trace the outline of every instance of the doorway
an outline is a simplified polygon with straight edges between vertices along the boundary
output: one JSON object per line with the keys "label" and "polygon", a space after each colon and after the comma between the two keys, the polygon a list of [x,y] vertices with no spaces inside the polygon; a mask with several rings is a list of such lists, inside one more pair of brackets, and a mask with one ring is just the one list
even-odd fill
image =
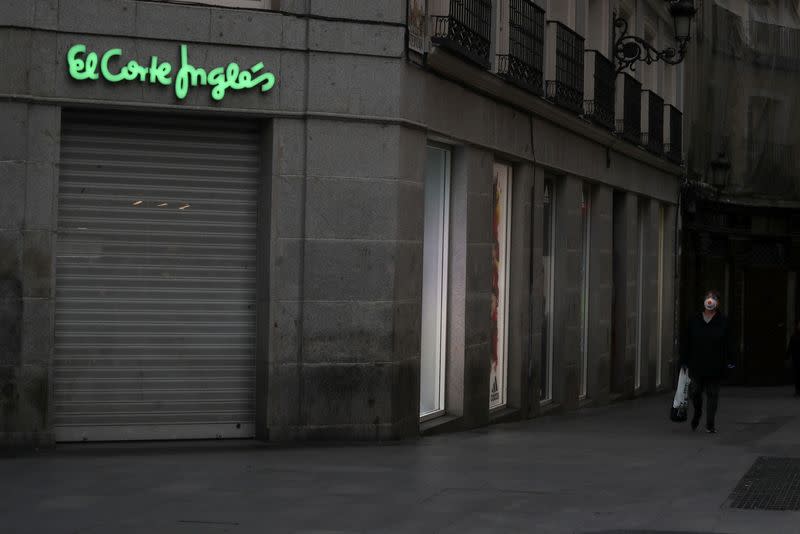
{"label": "doorway", "polygon": [[785,366],[785,359],[787,323],[787,288],[788,276],[785,270],[773,268],[752,268],[745,273],[744,304],[744,351],[743,356],[744,378],[748,385],[768,386],[784,384],[791,381],[790,373]]}

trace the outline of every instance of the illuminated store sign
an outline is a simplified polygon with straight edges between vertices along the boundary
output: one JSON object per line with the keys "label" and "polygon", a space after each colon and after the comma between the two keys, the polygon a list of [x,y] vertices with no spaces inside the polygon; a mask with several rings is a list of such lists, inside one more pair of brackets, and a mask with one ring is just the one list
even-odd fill
{"label": "illuminated store sign", "polygon": [[183,100],[187,95],[190,87],[206,86],[211,88],[211,95],[214,100],[221,101],[229,90],[237,91],[261,87],[262,92],[268,92],[275,85],[275,75],[270,72],[262,72],[265,66],[260,62],[244,70],[236,63],[231,62],[225,67],[217,67],[207,71],[203,68],[193,66],[189,61],[187,44],[180,45],[181,66],[176,70],[171,63],[161,60],[156,56],[151,57],[148,64],[143,65],[132,59],[126,63],[121,59],[123,55],[121,48],[109,49],[101,55],[88,49],[84,44],[77,44],[68,49],[67,58],[70,76],[76,80],[97,80],[101,77],[110,83],[135,82],[173,86],[177,98]]}

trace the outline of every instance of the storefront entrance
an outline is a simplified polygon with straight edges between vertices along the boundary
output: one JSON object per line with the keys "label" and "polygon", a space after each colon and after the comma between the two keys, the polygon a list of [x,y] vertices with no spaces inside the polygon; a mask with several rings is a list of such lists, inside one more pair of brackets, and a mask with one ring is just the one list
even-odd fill
{"label": "storefront entrance", "polygon": [[256,241],[260,132],[257,123],[157,115],[67,111],[62,116],[62,144],[58,196],[54,381],[54,422],[57,441],[129,440],[250,437],[254,435],[256,296]]}
{"label": "storefront entrance", "polygon": [[745,382],[752,385],[775,385],[788,383],[790,375],[785,365],[785,359],[787,328],[787,272],[782,269],[749,269],[745,274],[744,321],[743,331],[744,346],[743,362]]}

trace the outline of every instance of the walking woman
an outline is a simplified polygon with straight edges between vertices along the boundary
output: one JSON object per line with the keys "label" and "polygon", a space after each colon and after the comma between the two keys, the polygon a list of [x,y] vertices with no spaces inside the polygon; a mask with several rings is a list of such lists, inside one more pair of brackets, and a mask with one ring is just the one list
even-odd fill
{"label": "walking woman", "polygon": [[697,430],[703,411],[703,394],[705,393],[707,403],[706,430],[710,433],[716,433],[715,421],[719,398],[720,384],[726,367],[731,367],[730,362],[734,361],[734,349],[727,319],[719,310],[720,299],[717,291],[709,290],[704,296],[703,302],[704,308],[702,312],[692,316],[686,328],[680,362],[682,367],[687,367],[691,381],[690,392],[695,412],[691,421],[692,430]]}

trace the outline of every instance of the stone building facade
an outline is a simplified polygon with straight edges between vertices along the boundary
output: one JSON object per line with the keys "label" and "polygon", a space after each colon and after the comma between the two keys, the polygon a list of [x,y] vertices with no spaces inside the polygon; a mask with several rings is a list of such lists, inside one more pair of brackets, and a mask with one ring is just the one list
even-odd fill
{"label": "stone building facade", "polygon": [[0,4],[0,132],[0,439],[4,445],[84,441],[252,437],[263,440],[384,440],[463,428],[646,394],[672,385],[675,233],[681,166],[680,71],[658,65],[619,75],[610,61],[612,11],[628,17],[630,29],[662,41],[670,28],[661,2],[555,1],[239,0],[213,0],[191,3],[138,0],[10,0]]}
{"label": "stone building facade", "polygon": [[800,162],[796,154],[800,111],[794,94],[800,79],[800,12],[790,3],[713,0],[700,3],[695,53],[687,60],[686,108],[694,120],[687,127],[689,146],[687,166],[688,181],[682,199],[682,323],[699,308],[703,291],[712,286],[721,292],[724,311],[729,315],[737,340],[736,368],[728,374],[730,383],[754,385],[774,385],[790,383],[793,378],[785,360],[786,346],[800,316],[797,279],[800,262]]}

